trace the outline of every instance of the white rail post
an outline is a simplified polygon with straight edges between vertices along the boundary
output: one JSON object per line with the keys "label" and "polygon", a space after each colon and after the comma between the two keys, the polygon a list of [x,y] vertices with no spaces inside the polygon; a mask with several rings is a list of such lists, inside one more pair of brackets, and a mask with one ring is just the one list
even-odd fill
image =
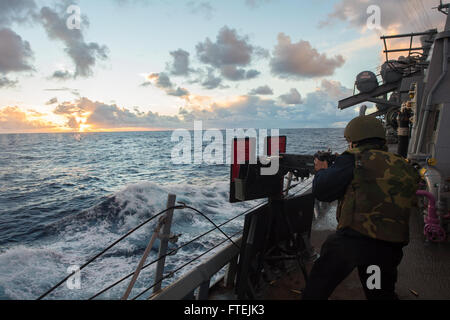
{"label": "white rail post", "polygon": [[161,219],[158,223],[157,227],[156,227],[150,240],[140,261],[135,271],[128,287],[121,300],[127,300],[141,271],[146,260],[148,256],[149,255],[161,227],[162,222]]}
{"label": "white rail post", "polygon": [[[173,214],[173,209],[170,210],[165,213],[165,221],[162,232],[162,239],[160,239],[160,245],[159,249],[158,260],[155,275],[155,285],[153,289],[153,294],[161,290],[163,274],[164,270],[165,262],[165,256],[167,252],[168,244],[169,240]],[[175,206],[176,195],[172,194],[168,194],[167,207],[168,208]]]}
{"label": "white rail post", "polygon": [[289,191],[293,177],[293,173],[292,172],[288,172],[287,179],[287,183],[284,195],[284,197],[287,197],[289,193]]}
{"label": "white rail post", "polygon": [[206,281],[205,281],[200,285],[199,290],[197,296],[197,300],[207,300],[209,295],[210,278]]}
{"label": "white rail post", "polygon": [[238,254],[236,257],[231,260],[228,264],[226,272],[224,278],[224,286],[228,288],[233,287],[234,285],[238,267]]}

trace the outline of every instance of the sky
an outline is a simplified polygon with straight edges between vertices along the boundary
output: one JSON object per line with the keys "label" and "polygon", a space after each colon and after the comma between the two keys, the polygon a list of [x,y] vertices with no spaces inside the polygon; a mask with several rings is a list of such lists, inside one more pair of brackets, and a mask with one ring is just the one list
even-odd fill
{"label": "sky", "polygon": [[[277,0],[61,0],[0,0],[0,133],[23,132],[69,132],[192,129],[194,121],[203,121],[203,128],[266,128],[341,127],[358,114],[359,107],[337,110],[338,101],[353,94],[356,75],[365,70],[376,72],[384,60],[381,35],[424,31],[431,28],[442,29],[445,16],[432,8],[439,4],[438,0],[327,0],[309,1]],[[375,20],[371,6],[379,8],[379,20]],[[404,45],[401,40],[389,45],[396,46]]]}

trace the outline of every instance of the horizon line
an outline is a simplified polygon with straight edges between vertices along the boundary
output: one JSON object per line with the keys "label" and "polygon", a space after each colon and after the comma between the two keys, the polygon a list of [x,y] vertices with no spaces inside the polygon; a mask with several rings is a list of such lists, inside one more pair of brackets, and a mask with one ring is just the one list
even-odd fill
{"label": "horizon line", "polygon": [[[178,128],[174,129],[169,129],[147,130],[128,130],[106,131],[101,130],[97,131],[87,131],[83,132],[77,131],[64,131],[30,132],[0,132],[0,135],[17,134],[79,134],[102,133],[125,133],[129,132],[133,133],[140,132],[163,132],[179,130],[196,131],[193,129]],[[298,127],[294,128],[253,128],[258,130],[263,129],[269,130],[276,129],[281,130],[304,129],[344,129],[344,127]],[[247,130],[252,128],[210,128],[211,129],[201,129],[204,131],[212,129],[219,130],[237,130],[242,129]]]}

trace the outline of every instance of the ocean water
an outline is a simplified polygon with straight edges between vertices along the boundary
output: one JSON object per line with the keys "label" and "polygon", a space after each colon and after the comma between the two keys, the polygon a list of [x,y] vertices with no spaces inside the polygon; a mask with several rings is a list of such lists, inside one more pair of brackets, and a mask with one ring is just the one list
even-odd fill
{"label": "ocean water", "polygon": [[[217,225],[258,204],[262,200],[233,204],[229,204],[229,164],[172,164],[171,151],[177,143],[171,141],[172,131],[161,132],[22,134],[0,134],[0,299],[35,299],[69,274],[68,267],[75,265],[81,265],[108,245],[139,224],[165,208],[168,193],[176,193],[177,199],[202,211]],[[108,285],[134,271],[151,236],[155,224],[150,223],[119,244],[81,271],[81,289],[69,289],[65,283],[49,295],[46,299],[87,299]],[[279,132],[287,137],[287,153],[309,154],[329,148],[340,153],[346,148],[342,129],[286,129]],[[207,220],[192,210],[175,210],[171,232],[181,234],[176,245],[170,244],[169,248],[174,248],[213,228]],[[215,231],[166,258],[166,272],[173,270],[225,239],[222,233]],[[153,265],[143,270],[130,296],[134,296],[151,285],[154,269]],[[101,295],[97,299],[119,299],[130,281],[126,281]],[[243,215],[221,228],[230,235],[243,229]],[[174,274],[176,279],[201,261],[201,259]],[[147,261],[156,259],[158,248],[157,240]],[[314,226],[327,229],[332,223],[325,219]],[[292,191],[298,190],[306,185],[306,181]],[[164,281],[163,286],[172,279]]]}

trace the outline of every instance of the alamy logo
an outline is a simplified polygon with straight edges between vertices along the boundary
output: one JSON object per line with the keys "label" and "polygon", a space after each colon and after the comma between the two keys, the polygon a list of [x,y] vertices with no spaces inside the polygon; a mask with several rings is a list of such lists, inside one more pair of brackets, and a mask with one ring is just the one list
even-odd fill
{"label": "alamy logo", "polygon": [[367,8],[366,12],[369,16],[366,23],[367,28],[370,30],[376,29],[379,30],[381,29],[381,10],[379,6],[377,5],[371,5]]}
{"label": "alamy logo", "polygon": [[80,30],[81,28],[81,10],[80,6],[72,5],[67,8],[66,13],[71,15],[67,18],[66,23],[66,25],[69,30],[75,30],[73,29]]}
{"label": "alamy logo", "polygon": [[80,266],[76,265],[72,265],[68,267],[67,272],[67,273],[72,274],[73,272],[73,275],[67,279],[66,284],[68,289],[72,290],[77,289],[77,290],[81,289],[81,275]]}
{"label": "alamy logo", "polygon": [[375,265],[371,265],[367,267],[366,273],[371,275],[367,278],[366,283],[366,285],[369,290],[380,289],[381,289],[381,271],[379,266]]}
{"label": "alamy logo", "polygon": [[[242,164],[246,162],[252,164],[256,164],[259,158],[260,162],[267,167],[261,167],[261,175],[273,175],[278,172],[279,164],[279,129],[270,129],[270,143],[271,157],[265,157],[266,144],[268,135],[268,129],[257,129],[251,128],[245,129],[229,129],[223,130],[213,129],[203,130],[202,121],[194,121],[193,140],[191,132],[185,129],[178,129],[173,131],[171,137],[171,141],[178,143],[171,149],[171,159],[173,164],[236,164]],[[233,138],[239,138],[236,148],[236,151],[232,145]],[[248,143],[243,140],[248,137]],[[260,157],[256,157],[259,153]]]}

